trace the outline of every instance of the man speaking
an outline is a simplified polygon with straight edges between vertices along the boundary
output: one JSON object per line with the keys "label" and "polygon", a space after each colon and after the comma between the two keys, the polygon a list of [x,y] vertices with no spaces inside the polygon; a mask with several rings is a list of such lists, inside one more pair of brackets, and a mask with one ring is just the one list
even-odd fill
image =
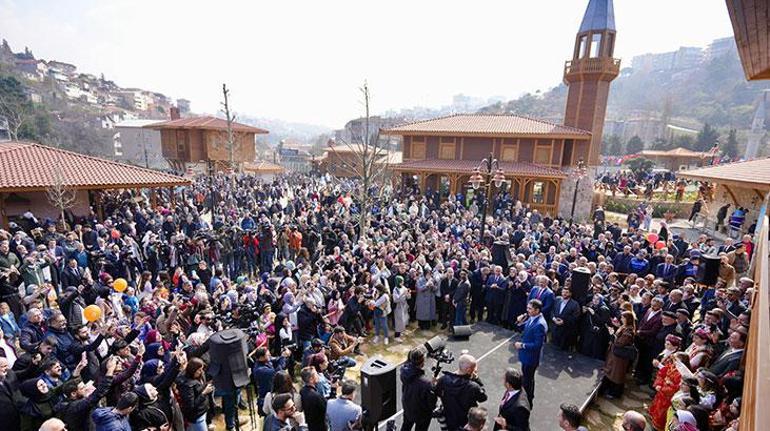
{"label": "man speaking", "polygon": [[519,326],[523,328],[522,340],[514,343],[514,347],[519,351],[519,357],[522,367],[522,386],[527,395],[531,407],[534,396],[534,379],[535,373],[540,361],[541,353],[548,327],[546,321],[541,312],[542,304],[539,300],[534,299],[529,301],[526,314],[522,314],[517,320]]}

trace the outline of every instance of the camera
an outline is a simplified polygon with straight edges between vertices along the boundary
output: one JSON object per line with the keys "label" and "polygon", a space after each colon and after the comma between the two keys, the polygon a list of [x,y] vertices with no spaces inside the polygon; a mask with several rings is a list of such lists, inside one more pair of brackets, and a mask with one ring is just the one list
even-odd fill
{"label": "camera", "polygon": [[434,374],[434,378],[441,374],[442,364],[450,364],[455,360],[453,353],[446,349],[446,341],[437,335],[424,343],[423,347],[426,349],[428,357],[433,359],[437,362],[431,369]]}

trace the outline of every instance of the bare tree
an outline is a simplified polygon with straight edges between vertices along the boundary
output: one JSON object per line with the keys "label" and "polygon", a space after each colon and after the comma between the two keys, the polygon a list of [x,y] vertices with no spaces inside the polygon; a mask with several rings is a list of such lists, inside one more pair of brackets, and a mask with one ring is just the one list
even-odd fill
{"label": "bare tree", "polygon": [[77,201],[76,190],[66,185],[66,180],[62,168],[62,162],[58,161],[54,166],[53,171],[53,185],[46,190],[47,197],[50,203],[60,211],[61,222],[63,227],[66,227],[65,211],[73,207]]}
{"label": "bare tree", "polygon": [[[235,161],[235,154],[236,146],[240,140],[240,136],[237,136],[233,129],[233,124],[235,121],[235,116],[231,112],[229,102],[230,91],[227,88],[224,82],[222,86],[223,98],[222,106],[226,121],[226,129],[225,148],[227,151],[229,170],[235,174],[237,165]],[[235,176],[231,176],[233,184],[235,188]]]}
{"label": "bare tree", "polygon": [[[390,154],[385,146],[381,145],[379,129],[372,131],[370,121],[370,93],[368,85],[366,81],[360,89],[365,112],[363,130],[359,132],[351,130],[351,142],[340,140],[351,156],[347,158],[341,151],[337,152],[333,146],[329,150],[337,154],[337,160],[345,170],[360,180],[360,186],[354,189],[353,193],[359,208],[359,239],[365,239],[369,224],[370,216],[370,207],[372,200],[376,197],[381,197],[385,189],[385,182],[390,160]],[[373,186],[377,187],[376,191],[371,190]]]}
{"label": "bare tree", "polygon": [[0,121],[5,120],[10,140],[18,140],[21,128],[27,123],[31,121],[33,116],[30,104],[26,103],[26,101],[16,100],[12,97],[0,94]]}

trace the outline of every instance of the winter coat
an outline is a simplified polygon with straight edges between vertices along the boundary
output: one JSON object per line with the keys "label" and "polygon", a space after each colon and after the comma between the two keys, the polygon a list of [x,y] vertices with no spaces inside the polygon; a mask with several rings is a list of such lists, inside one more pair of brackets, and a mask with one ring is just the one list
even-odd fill
{"label": "winter coat", "polygon": [[401,369],[400,377],[402,385],[402,403],[404,410],[404,419],[414,422],[421,421],[430,416],[436,405],[437,397],[433,390],[431,381],[425,375],[425,371],[408,362]]}
{"label": "winter coat", "polygon": [[426,278],[423,277],[417,280],[417,293],[415,305],[416,311],[416,319],[422,321],[431,321],[436,320],[436,308],[435,285]]}
{"label": "winter coat", "polygon": [[132,431],[127,415],[126,417],[114,411],[112,407],[105,407],[97,409],[92,413],[91,417],[94,423],[95,431]]}
{"label": "winter coat", "polygon": [[405,330],[409,320],[409,310],[408,301],[409,291],[405,286],[401,286],[394,289],[392,299],[393,297],[393,303],[395,307],[393,315],[394,319],[394,330],[398,333],[403,333]]}
{"label": "winter coat", "polygon": [[98,404],[102,397],[107,394],[112,383],[112,376],[103,376],[98,385],[92,394],[82,399],[73,401],[65,398],[57,404],[54,408],[57,417],[61,419],[67,426],[68,430],[88,430],[89,418],[91,412]]}
{"label": "winter coat", "polygon": [[177,380],[177,387],[180,397],[180,406],[186,422],[193,422],[208,411],[210,407],[209,396],[202,394],[205,387],[204,383],[199,380],[189,378],[185,375],[181,375]]}

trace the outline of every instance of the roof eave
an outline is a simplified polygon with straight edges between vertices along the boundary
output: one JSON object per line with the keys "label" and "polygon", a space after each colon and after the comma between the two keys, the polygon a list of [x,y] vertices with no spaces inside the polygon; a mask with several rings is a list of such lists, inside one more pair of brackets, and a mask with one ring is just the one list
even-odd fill
{"label": "roof eave", "polygon": [[504,138],[537,138],[560,139],[568,139],[591,140],[591,132],[571,134],[559,133],[504,133],[476,132],[430,131],[398,131],[390,129],[391,130],[382,130],[381,133],[386,135],[403,136],[428,136],[451,137],[475,137]]}

